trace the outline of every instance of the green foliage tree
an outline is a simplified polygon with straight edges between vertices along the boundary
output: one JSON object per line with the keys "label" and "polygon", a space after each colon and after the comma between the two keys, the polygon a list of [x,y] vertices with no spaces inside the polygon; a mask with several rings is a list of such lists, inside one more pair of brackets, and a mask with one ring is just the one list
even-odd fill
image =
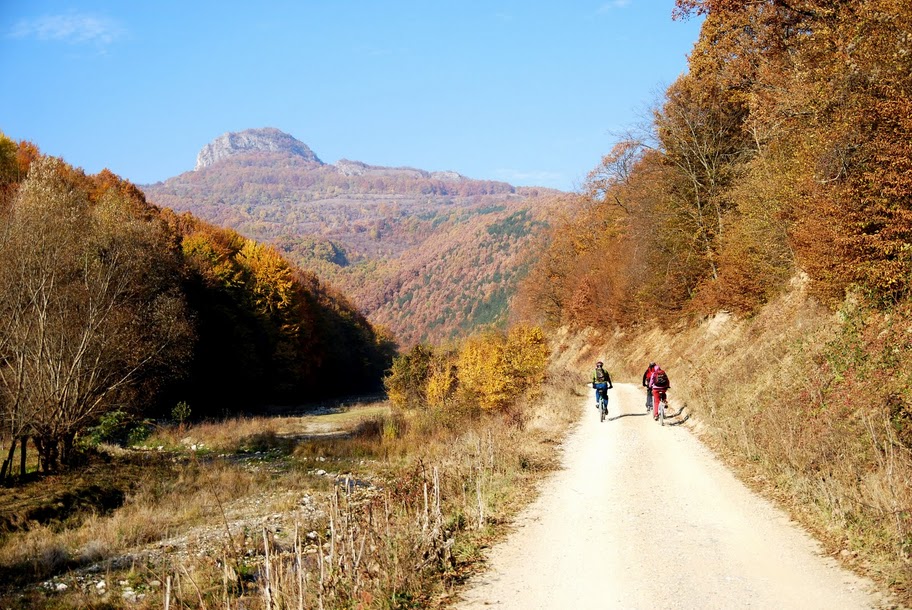
{"label": "green foliage tree", "polygon": [[389,398],[394,405],[399,408],[423,408],[427,403],[427,396],[426,385],[431,375],[435,354],[431,347],[419,344],[413,347],[407,352],[394,359],[389,373],[384,380],[385,387]]}

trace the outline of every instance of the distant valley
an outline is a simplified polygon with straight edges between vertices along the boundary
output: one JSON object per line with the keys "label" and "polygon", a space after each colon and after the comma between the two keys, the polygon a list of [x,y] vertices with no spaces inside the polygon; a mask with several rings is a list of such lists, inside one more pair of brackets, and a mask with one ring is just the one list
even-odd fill
{"label": "distant valley", "polygon": [[543,243],[548,213],[561,193],[547,189],[521,188],[501,182],[468,179],[454,172],[430,172],[412,168],[380,167],[346,159],[327,165],[302,142],[278,130],[267,128],[226,134],[202,148],[195,169],[159,183],[141,187],[151,202],[193,215],[273,245],[293,261],[314,272],[346,294],[375,323],[389,328],[403,345],[424,341],[438,343],[461,336],[480,326],[504,323],[514,289]]}

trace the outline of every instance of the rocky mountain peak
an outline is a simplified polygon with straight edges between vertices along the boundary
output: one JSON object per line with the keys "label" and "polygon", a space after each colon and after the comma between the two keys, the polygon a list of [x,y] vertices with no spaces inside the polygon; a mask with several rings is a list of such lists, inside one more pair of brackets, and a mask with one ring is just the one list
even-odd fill
{"label": "rocky mountain peak", "polygon": [[281,130],[273,128],[261,128],[259,129],[250,129],[235,133],[231,132],[222,135],[204,146],[198,154],[195,170],[199,170],[234,155],[255,152],[285,153],[301,157],[315,163],[324,164],[307,145]]}

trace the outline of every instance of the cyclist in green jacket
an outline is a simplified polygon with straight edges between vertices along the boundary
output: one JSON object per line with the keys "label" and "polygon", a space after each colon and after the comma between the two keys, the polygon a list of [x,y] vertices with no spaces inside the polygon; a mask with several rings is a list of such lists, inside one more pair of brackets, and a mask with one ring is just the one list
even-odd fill
{"label": "cyclist in green jacket", "polygon": [[593,375],[592,386],[595,390],[595,396],[596,408],[599,408],[599,399],[603,394],[607,403],[607,390],[613,388],[613,386],[609,373],[604,369],[603,362],[598,361]]}

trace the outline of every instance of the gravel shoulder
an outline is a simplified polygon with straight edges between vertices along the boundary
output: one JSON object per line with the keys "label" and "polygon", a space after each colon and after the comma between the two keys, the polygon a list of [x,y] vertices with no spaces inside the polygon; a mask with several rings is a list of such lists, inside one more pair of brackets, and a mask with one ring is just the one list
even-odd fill
{"label": "gravel shoulder", "polygon": [[635,385],[617,384],[610,394],[609,420],[600,423],[591,395],[574,407],[581,409],[581,420],[564,445],[563,468],[543,484],[539,498],[518,517],[511,535],[489,552],[488,571],[470,580],[455,607],[461,610],[496,607],[521,609],[550,608],[795,608],[846,609],[890,607],[870,581],[840,567],[836,561],[821,554],[821,546],[777,508],[747,488],[683,426],[659,426],[645,410],[643,391]]}

